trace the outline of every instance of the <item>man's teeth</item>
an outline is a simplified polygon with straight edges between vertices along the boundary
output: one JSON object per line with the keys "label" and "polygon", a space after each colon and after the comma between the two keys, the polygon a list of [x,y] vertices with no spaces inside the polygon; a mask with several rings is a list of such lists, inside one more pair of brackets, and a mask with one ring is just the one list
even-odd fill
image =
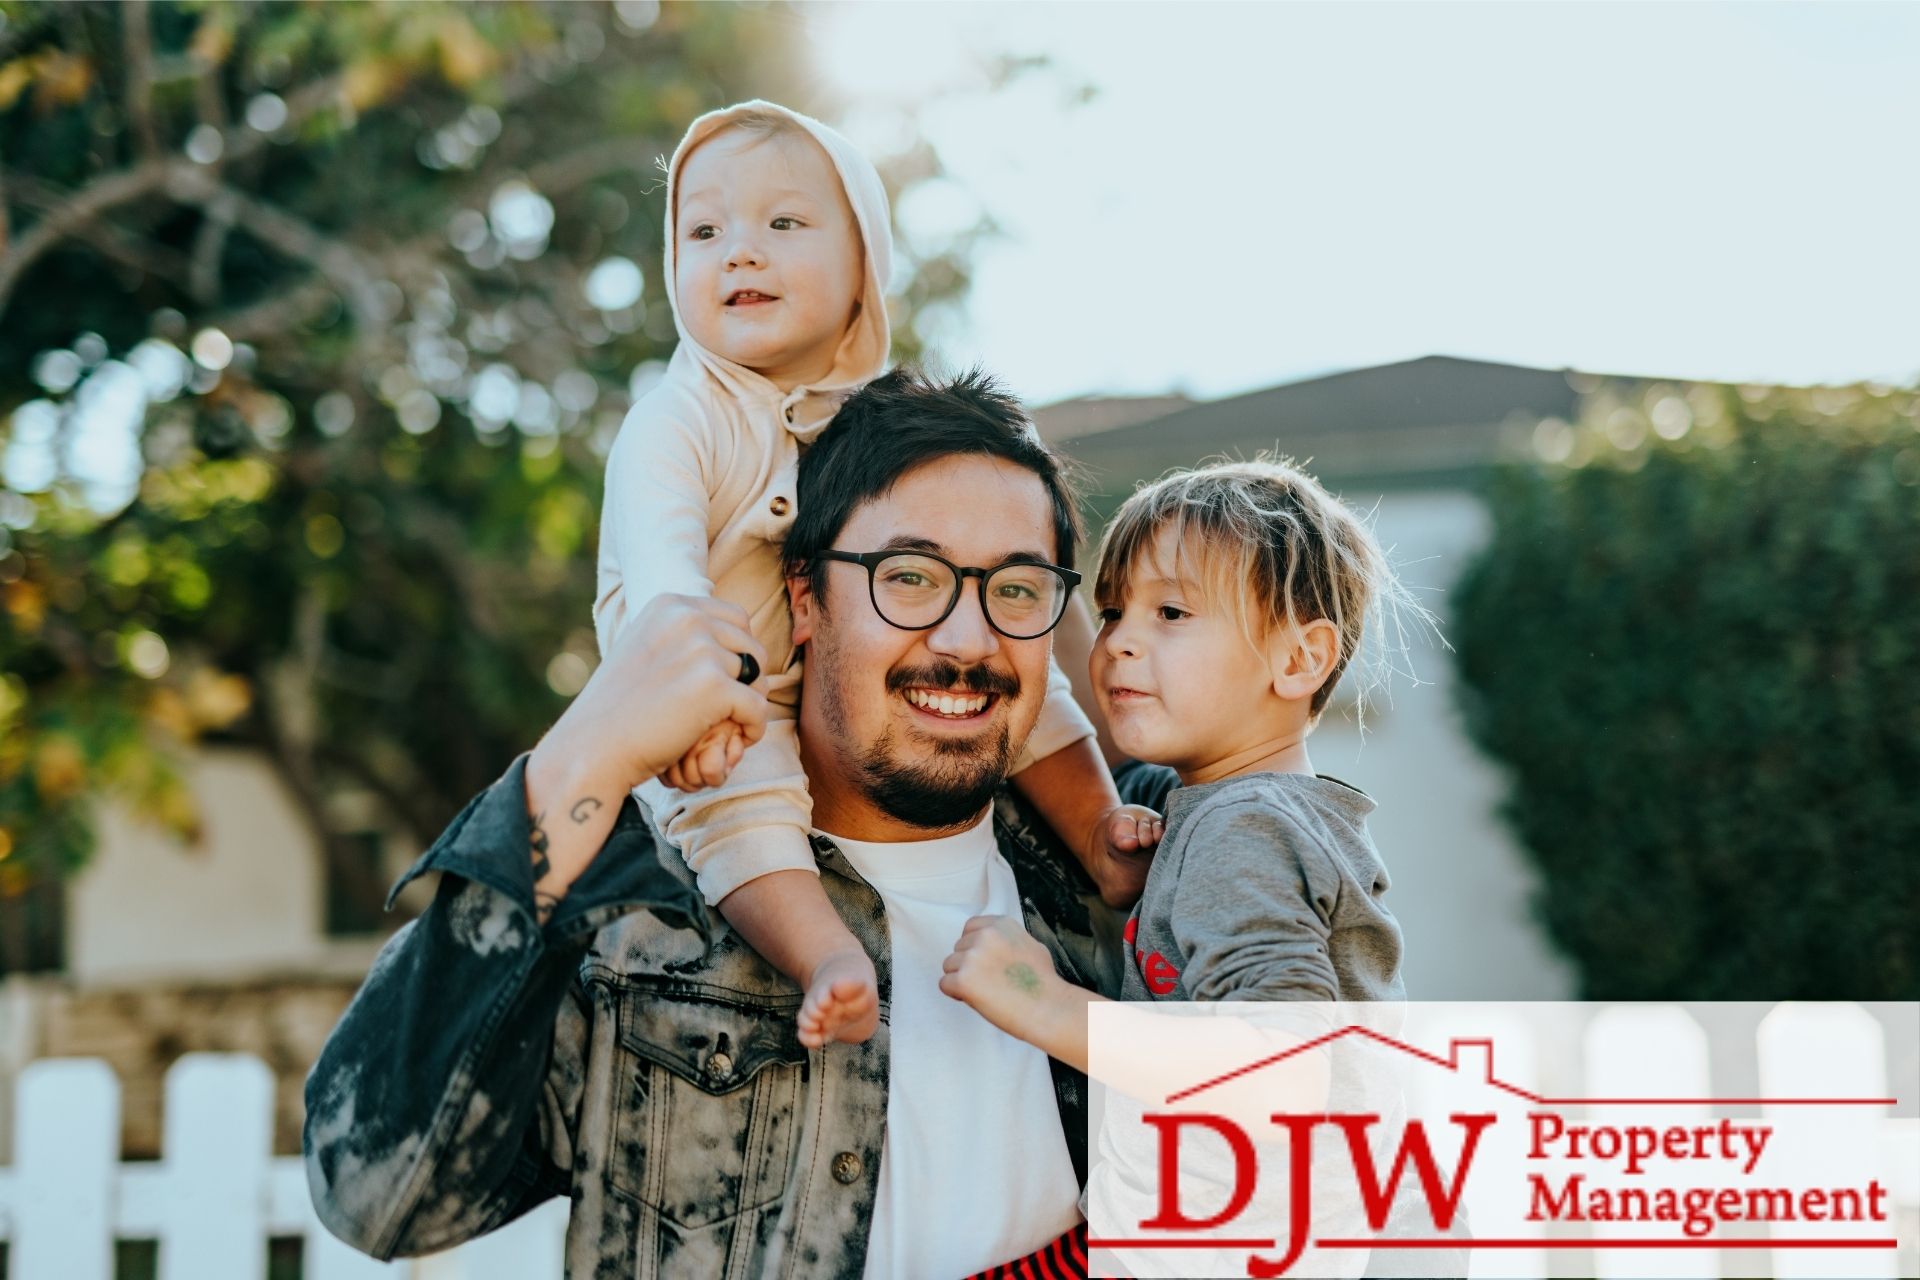
{"label": "man's teeth", "polygon": [[946,716],[960,717],[977,714],[984,709],[990,700],[988,695],[956,695],[938,694],[919,689],[907,689],[905,697],[916,706]]}

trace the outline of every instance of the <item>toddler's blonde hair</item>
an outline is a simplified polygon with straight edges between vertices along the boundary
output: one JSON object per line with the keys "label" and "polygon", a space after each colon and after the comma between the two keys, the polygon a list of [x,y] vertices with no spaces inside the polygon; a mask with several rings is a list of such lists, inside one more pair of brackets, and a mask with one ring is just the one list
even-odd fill
{"label": "toddler's blonde hair", "polygon": [[[1094,594],[1101,607],[1117,606],[1154,550],[1162,529],[1171,530],[1180,563],[1157,566],[1169,576],[1193,581],[1212,606],[1230,612],[1257,653],[1276,627],[1298,644],[1306,624],[1325,618],[1339,638],[1334,662],[1309,702],[1309,723],[1316,723],[1371,630],[1377,647],[1360,694],[1360,715],[1374,686],[1382,685],[1407,653],[1406,620],[1410,613],[1417,626],[1433,627],[1432,614],[1411,597],[1363,519],[1290,460],[1262,454],[1251,461],[1224,461],[1173,473],[1138,489],[1119,509],[1102,538]],[[1392,639],[1379,633],[1390,622]]]}

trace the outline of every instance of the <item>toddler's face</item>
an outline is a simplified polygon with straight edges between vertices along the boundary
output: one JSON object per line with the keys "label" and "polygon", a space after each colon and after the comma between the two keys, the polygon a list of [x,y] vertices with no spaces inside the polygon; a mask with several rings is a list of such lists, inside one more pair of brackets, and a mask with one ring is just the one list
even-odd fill
{"label": "toddler's face", "polygon": [[1179,577],[1179,560],[1171,531],[1163,528],[1152,549],[1135,567],[1124,599],[1100,601],[1100,629],[1089,661],[1093,684],[1116,745],[1135,759],[1171,766],[1185,777],[1270,735],[1270,727],[1258,713],[1274,696],[1269,665],[1248,643],[1236,617],[1208,600],[1198,584]]}
{"label": "toddler's face", "polygon": [[825,151],[809,137],[788,135],[762,137],[736,130],[722,132],[698,145],[682,164],[678,186],[674,270],[679,312],[691,336],[707,349],[762,374],[785,390],[826,375],[862,293],[866,267],[858,227],[841,183]]}

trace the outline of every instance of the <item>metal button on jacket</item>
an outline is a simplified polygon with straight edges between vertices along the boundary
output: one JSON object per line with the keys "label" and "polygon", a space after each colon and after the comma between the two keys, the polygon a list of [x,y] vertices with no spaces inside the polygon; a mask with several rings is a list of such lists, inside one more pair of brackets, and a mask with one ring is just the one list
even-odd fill
{"label": "metal button on jacket", "polygon": [[723,1052],[715,1052],[706,1061],[703,1069],[706,1076],[712,1081],[717,1083],[725,1081],[733,1073],[733,1062],[729,1055]]}
{"label": "metal button on jacket", "polygon": [[860,1177],[863,1166],[858,1156],[850,1151],[842,1151],[834,1157],[831,1168],[832,1176],[841,1184],[850,1184]]}
{"label": "metal button on jacket", "polygon": [[788,500],[783,496],[776,496],[771,500],[770,509],[774,516],[784,516],[789,509]]}

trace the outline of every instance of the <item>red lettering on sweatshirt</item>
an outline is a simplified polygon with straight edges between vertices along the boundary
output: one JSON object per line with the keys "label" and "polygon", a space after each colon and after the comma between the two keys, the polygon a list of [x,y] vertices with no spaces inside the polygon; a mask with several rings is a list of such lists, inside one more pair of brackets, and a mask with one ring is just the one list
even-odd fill
{"label": "red lettering on sweatshirt", "polygon": [[1143,980],[1152,994],[1164,996],[1173,993],[1178,985],[1179,971],[1160,951],[1146,952],[1136,946],[1138,927],[1138,918],[1130,918],[1122,934]]}

